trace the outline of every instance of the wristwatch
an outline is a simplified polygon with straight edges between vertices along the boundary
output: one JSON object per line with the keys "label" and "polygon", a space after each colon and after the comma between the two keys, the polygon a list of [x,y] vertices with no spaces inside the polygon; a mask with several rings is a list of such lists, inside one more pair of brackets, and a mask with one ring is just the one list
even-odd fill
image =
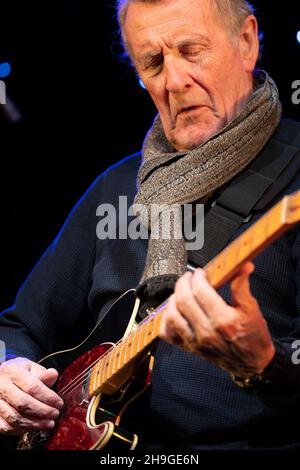
{"label": "wristwatch", "polygon": [[230,373],[230,375],[234,383],[239,387],[250,391],[254,391],[259,389],[265,386],[269,386],[276,383],[278,378],[279,378],[283,369],[285,361],[285,350],[281,343],[277,340],[273,340],[275,348],[275,352],[274,356],[263,372],[259,374],[255,374],[249,377],[245,378],[240,377]]}
{"label": "wristwatch", "polygon": [[249,377],[245,378],[240,377],[230,373],[232,379],[235,384],[239,387],[244,389],[251,390],[257,389],[258,386],[264,382],[265,383],[269,383],[269,381],[264,378],[264,374],[255,374]]}

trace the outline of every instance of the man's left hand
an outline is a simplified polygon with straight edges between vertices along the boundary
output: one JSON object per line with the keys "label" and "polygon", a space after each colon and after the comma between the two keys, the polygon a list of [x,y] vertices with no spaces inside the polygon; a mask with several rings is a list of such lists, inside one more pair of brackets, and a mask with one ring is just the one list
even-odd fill
{"label": "man's left hand", "polygon": [[162,318],[159,337],[171,344],[175,344],[211,362],[234,375],[245,378],[255,374],[262,373],[275,354],[275,348],[266,322],[259,307],[257,300],[251,294],[249,283],[249,277],[255,268],[251,261],[243,264],[231,283],[232,305],[228,305],[207,280],[205,271],[199,268],[193,273],[187,272],[177,281],[174,293],[170,298]]}

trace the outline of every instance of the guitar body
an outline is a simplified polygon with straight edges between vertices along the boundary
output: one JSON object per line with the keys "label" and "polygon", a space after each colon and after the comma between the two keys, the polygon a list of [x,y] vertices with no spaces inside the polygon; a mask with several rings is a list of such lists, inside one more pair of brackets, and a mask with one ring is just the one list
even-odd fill
{"label": "guitar body", "polygon": [[[137,434],[122,428],[121,421],[127,408],[150,384],[151,372],[153,364],[153,358],[147,351],[133,361],[133,363],[122,371],[122,375],[115,384],[111,383],[107,384],[106,390],[90,398],[89,393],[89,372],[92,366],[116,346],[113,342],[101,342],[103,333],[107,334],[107,329],[114,327],[114,332],[108,331],[110,339],[119,334],[119,340],[123,337],[129,323],[134,320],[132,312],[135,300],[134,291],[128,291],[115,302],[99,325],[95,328],[89,337],[80,345],[71,350],[59,352],[44,359],[40,363],[47,367],[53,364],[53,358],[61,372],[55,388],[56,392],[64,399],[64,406],[60,412],[60,416],[56,422],[54,429],[49,431],[36,431],[24,434],[18,444],[18,450],[24,450],[43,449],[48,450],[102,450],[119,449],[130,450],[136,447],[138,440]],[[66,363],[71,365],[65,367]],[[123,329],[122,334],[119,329]]]}

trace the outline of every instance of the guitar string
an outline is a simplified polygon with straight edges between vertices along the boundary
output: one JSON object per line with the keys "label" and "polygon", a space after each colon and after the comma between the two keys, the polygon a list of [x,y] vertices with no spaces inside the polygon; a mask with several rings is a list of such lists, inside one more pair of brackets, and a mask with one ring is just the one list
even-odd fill
{"label": "guitar string", "polygon": [[[111,348],[99,358],[97,359],[78,376],[58,393],[60,394],[58,395],[66,397],[70,395],[75,389],[78,385],[82,384],[88,377],[81,381],[79,380],[83,377],[82,376],[86,374],[86,372],[93,368],[95,364],[101,360],[106,358],[112,351],[112,348]],[[139,327],[140,327],[148,322],[159,313],[157,309],[156,311],[151,314],[151,316],[145,318],[139,325]],[[124,339],[120,339],[114,346],[118,346],[123,340]],[[63,395],[62,395],[62,391],[64,392]],[[136,329],[135,334],[137,331]],[[165,303],[161,304],[162,305]]]}
{"label": "guitar string", "polygon": [[[106,351],[103,355],[98,358],[84,370],[69,383],[59,391],[59,396],[64,397],[62,396],[66,397],[75,390],[76,387],[84,382],[79,380],[88,373],[97,363],[98,362],[104,360],[123,340],[123,338],[116,343],[115,342],[115,346]],[[133,333],[135,334],[141,326],[145,324],[154,316],[158,313],[158,311],[151,313],[151,316],[147,317],[141,322],[140,321],[138,329]],[[128,336],[126,339],[130,338]]]}
{"label": "guitar string", "polygon": [[[111,348],[104,353],[103,355],[98,358],[84,370],[59,392],[60,394],[63,393],[69,392],[70,388],[76,381],[76,386],[81,383],[84,383],[82,382],[78,382],[79,379],[84,375],[92,368],[93,368],[95,364],[101,360],[106,358],[112,351],[116,347],[123,341],[125,341],[123,337],[114,345],[113,349]],[[135,335],[142,326],[148,322],[158,314],[164,305],[166,301],[163,302],[163,303],[156,307],[155,311],[139,323],[137,330],[135,330],[134,335]],[[73,387],[71,391],[75,390],[74,389]],[[129,337],[129,335],[126,339],[126,341]]]}
{"label": "guitar string", "polygon": [[[103,360],[112,352],[112,348],[111,347],[110,349],[97,359],[79,375],[75,377],[75,379],[66,386],[59,392],[59,396],[66,398],[76,389],[78,385],[83,384],[86,379],[90,378],[91,374],[84,378],[84,380],[80,379],[88,373],[89,373],[92,368],[100,361],[103,359]],[[113,347],[114,350],[117,345],[118,346],[122,340],[119,341],[119,342],[115,344],[115,347]]]}
{"label": "guitar string", "polygon": [[[103,355],[99,357],[85,369],[69,383],[59,392],[60,397],[62,393],[64,396],[66,392],[68,394],[71,392],[80,384],[84,382],[84,381],[80,382],[77,381],[82,378],[88,372],[99,362],[103,359],[104,360],[112,351],[116,347],[121,343],[122,339],[115,343],[115,347],[113,346],[106,351]],[[72,388],[73,384],[74,385],[76,386]]]}
{"label": "guitar string", "polygon": [[[110,349],[92,363],[83,371],[77,376],[61,390],[58,394],[61,398],[65,398],[76,389],[77,386],[83,383],[84,383],[85,380],[90,378],[91,374],[91,369],[100,361],[109,353],[107,352],[111,352],[111,347]],[[80,380],[84,377],[82,381]]]}
{"label": "guitar string", "polygon": [[[62,397],[64,395],[66,396],[73,392],[75,388],[79,385],[85,381],[80,382],[79,380],[96,365],[96,363],[100,361],[105,358],[108,354],[112,352],[112,348],[111,348],[102,355],[98,358],[84,370],[69,383],[64,387],[60,391],[58,395]],[[153,312],[139,323],[136,332],[135,330],[135,334],[138,330],[138,329],[158,313],[167,301],[166,300],[156,307],[154,312]],[[123,341],[122,337],[115,345],[114,349]],[[191,270],[191,267],[188,266],[188,270]]]}

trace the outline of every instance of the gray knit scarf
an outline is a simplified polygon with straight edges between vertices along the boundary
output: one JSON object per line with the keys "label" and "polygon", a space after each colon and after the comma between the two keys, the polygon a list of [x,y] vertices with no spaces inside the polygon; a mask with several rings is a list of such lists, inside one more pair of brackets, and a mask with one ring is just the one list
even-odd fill
{"label": "gray knit scarf", "polygon": [[[255,80],[254,91],[239,115],[209,140],[192,150],[185,152],[177,152],[166,139],[159,115],[155,118],[154,123],[145,140],[142,151],[142,164],[139,170],[137,183],[138,191],[135,199],[136,211],[142,222],[151,232],[144,271],[137,291],[139,296],[145,299],[151,297],[159,298],[170,294],[178,277],[186,271],[187,257],[184,238],[181,234],[180,210],[175,216],[174,207],[180,208],[182,204],[190,203],[195,201],[204,203],[211,194],[243,170],[258,155],[278,126],[281,116],[281,106],[276,85],[266,72],[258,70]],[[163,237],[164,228],[163,214],[171,217],[175,235],[171,237]],[[166,206],[154,217],[150,217],[153,204]]]}

